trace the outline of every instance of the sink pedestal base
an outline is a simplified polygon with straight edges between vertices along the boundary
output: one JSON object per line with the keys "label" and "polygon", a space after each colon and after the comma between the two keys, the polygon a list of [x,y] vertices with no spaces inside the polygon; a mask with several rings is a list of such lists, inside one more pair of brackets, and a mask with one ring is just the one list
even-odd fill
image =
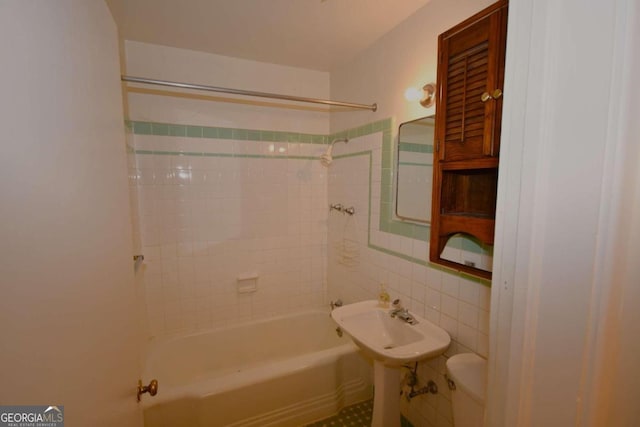
{"label": "sink pedestal base", "polygon": [[380,361],[374,359],[374,383],[375,389],[372,422],[372,427],[400,427],[400,374],[398,369],[386,366]]}

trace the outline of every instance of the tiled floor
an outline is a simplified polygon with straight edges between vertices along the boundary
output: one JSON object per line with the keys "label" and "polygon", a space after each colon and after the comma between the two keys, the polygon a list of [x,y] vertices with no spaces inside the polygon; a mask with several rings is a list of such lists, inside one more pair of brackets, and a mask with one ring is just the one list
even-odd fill
{"label": "tiled floor", "polygon": [[307,427],[370,427],[371,425],[373,405],[373,400],[369,400],[342,409],[338,414],[334,416],[308,425]]}

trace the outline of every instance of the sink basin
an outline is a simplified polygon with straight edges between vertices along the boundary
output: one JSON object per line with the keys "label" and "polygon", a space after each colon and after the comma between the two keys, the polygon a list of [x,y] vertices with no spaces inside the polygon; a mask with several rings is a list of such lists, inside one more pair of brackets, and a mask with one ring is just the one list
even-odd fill
{"label": "sink basin", "polygon": [[416,315],[411,313],[417,322],[416,324],[410,324],[398,318],[392,318],[389,314],[390,309],[380,308],[376,300],[369,300],[342,306],[332,311],[331,316],[345,332],[349,334],[358,346],[375,360],[381,361],[385,366],[400,366],[406,363],[418,361],[442,354],[450,344],[450,337],[445,330]]}

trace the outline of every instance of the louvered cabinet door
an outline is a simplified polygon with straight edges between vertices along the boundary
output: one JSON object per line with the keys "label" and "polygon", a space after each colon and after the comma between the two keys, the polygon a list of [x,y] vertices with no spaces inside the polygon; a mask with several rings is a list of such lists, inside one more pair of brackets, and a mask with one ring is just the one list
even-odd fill
{"label": "louvered cabinet door", "polygon": [[439,161],[453,161],[495,157],[499,154],[500,127],[502,103],[502,85],[504,74],[504,52],[506,29],[507,2],[499,2],[439,36],[438,85],[439,89],[438,104],[436,110],[437,146]]}

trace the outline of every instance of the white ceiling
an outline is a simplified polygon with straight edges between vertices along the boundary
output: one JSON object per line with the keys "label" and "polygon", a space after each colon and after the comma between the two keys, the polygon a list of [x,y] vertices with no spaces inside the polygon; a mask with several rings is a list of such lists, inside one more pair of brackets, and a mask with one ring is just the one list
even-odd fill
{"label": "white ceiling", "polygon": [[325,71],[343,63],[353,57],[428,2],[430,0],[107,0],[119,25],[121,36],[125,39],[213,53],[222,55]]}

